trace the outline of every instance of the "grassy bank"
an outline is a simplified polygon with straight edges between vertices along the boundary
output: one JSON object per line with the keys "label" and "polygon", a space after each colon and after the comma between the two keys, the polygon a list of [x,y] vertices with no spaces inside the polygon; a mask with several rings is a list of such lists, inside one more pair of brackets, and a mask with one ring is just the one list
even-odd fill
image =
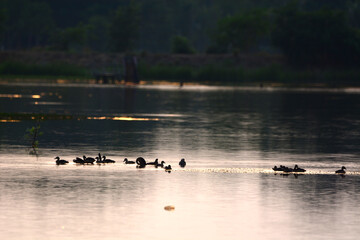
{"label": "grassy bank", "polygon": [[57,63],[57,62],[46,64],[31,64],[11,61],[7,61],[0,64],[0,76],[8,78],[16,77],[27,78],[78,78],[88,78],[92,76],[88,69],[78,66],[62,63]]}
{"label": "grassy bank", "polygon": [[[154,80],[175,81],[192,82],[212,84],[234,85],[268,83],[298,84],[311,84],[320,83],[329,86],[340,86],[347,85],[356,86],[360,85],[360,69],[314,69],[310,70],[306,69],[293,69],[280,64],[254,68],[246,68],[239,66],[222,64],[216,65],[207,65],[200,67],[181,65],[153,65],[141,63],[139,66],[139,75],[142,80]],[[92,74],[92,70],[84,67],[62,63],[40,64],[31,64],[9,61],[0,64],[0,78],[13,79],[11,78],[32,79],[89,79],[93,78]]]}
{"label": "grassy bank", "polygon": [[152,80],[172,80],[177,81],[181,80],[185,81],[202,82],[210,82],[228,84],[234,84],[259,83],[275,82],[287,84],[300,84],[323,83],[329,85],[344,85],[342,84],[360,85],[360,70],[356,69],[315,69],[311,70],[297,69],[293,69],[280,65],[274,65],[265,67],[246,69],[242,67],[210,66],[211,65],[198,68],[183,66],[174,66],[156,65],[158,66],[141,65],[139,69],[141,78]]}

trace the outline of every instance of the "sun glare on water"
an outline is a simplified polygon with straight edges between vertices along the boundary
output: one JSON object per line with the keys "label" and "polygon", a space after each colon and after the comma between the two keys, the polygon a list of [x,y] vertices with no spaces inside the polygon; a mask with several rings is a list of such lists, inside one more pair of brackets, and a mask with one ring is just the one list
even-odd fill
{"label": "sun glare on water", "polygon": [[157,118],[138,118],[123,116],[125,117],[108,117],[102,116],[104,117],[87,117],[88,120],[106,120],[123,121],[159,121],[159,119]]}

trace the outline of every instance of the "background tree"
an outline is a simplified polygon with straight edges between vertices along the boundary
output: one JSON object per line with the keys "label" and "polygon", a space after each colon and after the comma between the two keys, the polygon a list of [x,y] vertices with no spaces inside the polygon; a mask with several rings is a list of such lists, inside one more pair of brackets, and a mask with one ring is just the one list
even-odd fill
{"label": "background tree", "polygon": [[226,51],[235,51],[239,50],[243,51],[248,52],[254,49],[258,46],[260,40],[265,38],[268,35],[270,26],[269,22],[269,18],[267,12],[259,10],[246,13],[237,14],[233,16],[229,16],[224,18],[219,21],[216,29],[212,37],[214,42],[218,49],[223,49]]}
{"label": "background tree", "polygon": [[5,18],[6,20],[5,13],[5,9],[1,9],[0,7],[0,47],[2,48],[1,44],[3,39],[3,35],[5,23]]}
{"label": "background tree", "polygon": [[58,31],[53,37],[53,49],[57,50],[68,51],[81,51],[85,45],[86,39],[86,29],[84,25],[80,24],[79,25],[75,27],[71,27],[61,30]]}
{"label": "background tree", "polygon": [[348,23],[344,12],[335,10],[320,10],[311,12],[298,10],[295,4],[282,9],[277,12],[276,21],[276,27],[273,32],[273,42],[285,55],[292,64],[299,65],[353,65],[359,63],[360,49],[360,40],[358,30],[351,27]]}
{"label": "background tree", "polygon": [[52,16],[52,10],[48,3],[44,2],[17,0],[7,1],[5,0],[4,5],[7,11],[8,18],[6,22],[5,41],[4,43],[10,48],[20,49],[29,48],[35,46],[44,46],[51,34],[54,27],[54,22]]}
{"label": "background tree", "polygon": [[110,42],[109,36],[110,20],[106,17],[98,15],[97,15],[90,17],[90,18],[85,26],[86,44],[85,42],[86,47],[93,50],[98,51],[104,52],[108,50],[109,44],[109,40]]}
{"label": "background tree", "polygon": [[172,39],[172,53],[179,54],[191,54],[195,53],[195,49],[192,46],[187,38],[183,36],[174,36]]}
{"label": "background tree", "polygon": [[113,50],[119,52],[123,52],[134,49],[136,41],[137,41],[139,36],[140,20],[140,5],[136,4],[135,1],[130,1],[129,5],[122,7],[122,6],[117,9],[115,16],[110,26],[110,38]]}
{"label": "background tree", "polygon": [[[29,49],[35,46],[47,47],[50,42],[49,36],[54,36],[54,30],[64,33],[66,29],[77,28],[82,22],[85,29],[85,47],[95,51],[125,51],[129,49],[143,50],[151,52],[171,52],[171,42],[173,36],[184,36],[191,42],[196,50],[202,52],[211,44],[212,51],[217,53],[227,51],[255,51],[260,50],[273,51],[265,25],[270,25],[274,10],[282,8],[294,0],[174,0],[106,0],[106,4],[102,4],[100,0],[64,0],[60,1],[42,0],[0,0],[0,8],[6,9],[5,29],[3,33],[3,45],[6,50]],[[345,25],[360,28],[360,0],[297,0],[298,11],[315,12],[319,13],[324,9],[342,11],[347,22]],[[260,12],[255,9],[266,9]],[[260,15],[265,14],[264,19]]]}

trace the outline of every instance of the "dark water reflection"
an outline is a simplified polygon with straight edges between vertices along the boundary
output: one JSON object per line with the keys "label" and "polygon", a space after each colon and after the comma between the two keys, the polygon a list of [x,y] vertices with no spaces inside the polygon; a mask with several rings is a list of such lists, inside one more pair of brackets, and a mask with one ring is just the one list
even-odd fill
{"label": "dark water reflection", "polygon": [[[296,239],[356,239],[359,234],[360,214],[357,210],[360,196],[360,165],[358,160],[360,139],[360,91],[335,91],[275,89],[200,87],[162,87],[150,86],[128,87],[111,87],[91,85],[40,85],[0,85],[0,113],[26,113],[59,114],[88,117],[92,119],[50,120],[40,122],[44,135],[39,138],[41,153],[38,158],[28,155],[24,138],[26,128],[33,126],[34,121],[0,122],[0,225],[3,239],[199,239],[275,239],[286,236]],[[76,156],[95,156],[99,151],[118,162],[104,166],[78,166],[71,164],[64,166],[55,166],[53,157],[58,155],[70,161]],[[138,155],[150,160],[158,158],[172,165],[175,170],[170,174],[155,168],[138,169],[121,163],[124,157],[134,160]],[[293,176],[275,175],[268,170],[275,164],[293,165],[298,164],[316,174]],[[350,174],[342,178],[332,173],[342,165],[346,166]],[[181,157],[187,158],[188,164],[184,171],[176,166]],[[164,211],[165,205],[175,205],[175,212]],[[132,117],[125,120],[117,117]]]}

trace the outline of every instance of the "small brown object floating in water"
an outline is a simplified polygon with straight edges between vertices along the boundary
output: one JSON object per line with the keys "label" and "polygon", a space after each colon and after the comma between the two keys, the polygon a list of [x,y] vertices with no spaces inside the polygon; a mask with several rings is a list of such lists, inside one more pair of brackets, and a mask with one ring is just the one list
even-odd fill
{"label": "small brown object floating in water", "polygon": [[169,205],[167,206],[166,206],[163,208],[167,211],[174,211],[175,210],[175,206]]}

